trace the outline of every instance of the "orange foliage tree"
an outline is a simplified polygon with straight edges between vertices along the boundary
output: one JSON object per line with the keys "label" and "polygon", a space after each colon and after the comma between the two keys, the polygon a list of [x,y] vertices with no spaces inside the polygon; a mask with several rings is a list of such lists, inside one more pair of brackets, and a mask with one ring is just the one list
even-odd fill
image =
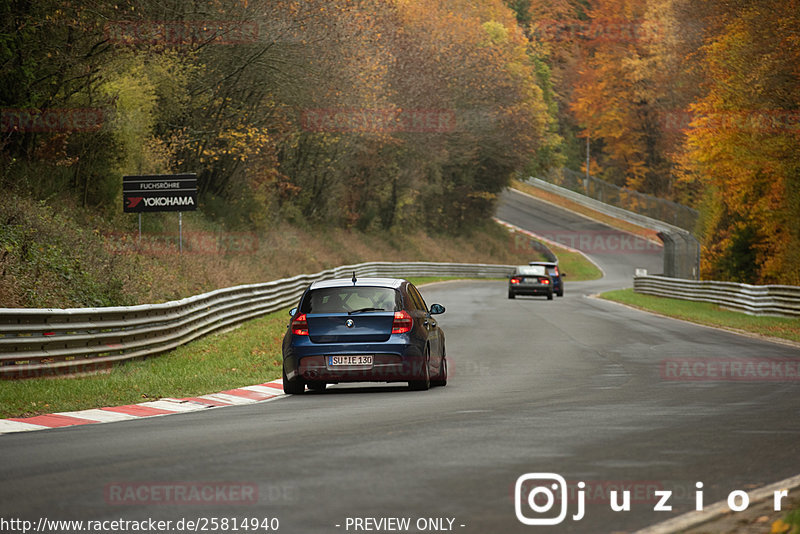
{"label": "orange foliage tree", "polygon": [[746,2],[726,11],[721,19],[721,29],[702,50],[706,95],[691,108],[695,117],[687,136],[688,170],[706,186],[706,200],[704,209],[702,273],[704,277],[755,283],[779,283],[800,285],[800,118],[800,4],[793,0],[786,2]]}
{"label": "orange foliage tree", "polygon": [[583,33],[587,50],[585,63],[579,67],[579,79],[575,87],[571,107],[579,124],[584,127],[584,134],[596,142],[598,149],[594,154],[600,159],[597,174],[613,182],[644,192],[659,194],[669,194],[669,162],[662,139],[659,114],[668,106],[668,83],[660,76],[670,51],[664,46],[663,26],[642,0],[599,0],[592,3]]}

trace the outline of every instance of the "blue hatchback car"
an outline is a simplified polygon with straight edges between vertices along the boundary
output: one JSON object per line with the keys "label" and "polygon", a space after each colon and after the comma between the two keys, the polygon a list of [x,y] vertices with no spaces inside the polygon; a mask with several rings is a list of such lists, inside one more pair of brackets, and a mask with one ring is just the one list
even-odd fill
{"label": "blue hatchback car", "polygon": [[535,262],[529,262],[529,266],[533,266],[537,265],[545,267],[553,282],[553,292],[559,297],[564,297],[564,286],[562,278],[567,276],[566,273],[561,272],[558,265],[558,262],[551,262],[537,261]]}
{"label": "blue hatchback car", "polygon": [[385,382],[407,382],[413,390],[427,390],[432,385],[447,385],[447,367],[444,335],[434,316],[445,312],[443,305],[433,304],[429,309],[416,287],[405,279],[367,278],[356,279],[355,274],[352,279],[338,279],[314,282],[305,290],[298,307],[291,311],[291,321],[283,340],[283,387],[286,394],[301,394],[307,386],[310,390],[324,390],[330,383],[372,381]]}

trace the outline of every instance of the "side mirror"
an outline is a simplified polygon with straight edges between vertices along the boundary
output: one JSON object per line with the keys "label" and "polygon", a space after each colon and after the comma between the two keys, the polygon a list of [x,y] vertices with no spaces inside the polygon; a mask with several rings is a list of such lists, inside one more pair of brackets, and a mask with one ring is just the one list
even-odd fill
{"label": "side mirror", "polygon": [[298,310],[298,308],[294,307],[296,308],[292,308],[289,312],[290,317],[294,317]]}
{"label": "side mirror", "polygon": [[560,274],[561,277],[566,277],[567,275],[566,273],[562,272]]}
{"label": "side mirror", "polygon": [[439,304],[432,304],[430,308],[430,314],[433,315],[442,314],[445,312],[445,308],[443,305]]}

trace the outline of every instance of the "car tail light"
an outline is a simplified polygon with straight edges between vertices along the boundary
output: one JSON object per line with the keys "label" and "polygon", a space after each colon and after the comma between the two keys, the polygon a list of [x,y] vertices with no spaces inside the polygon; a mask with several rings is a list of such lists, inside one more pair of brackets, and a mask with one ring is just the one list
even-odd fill
{"label": "car tail light", "polygon": [[543,285],[548,285],[550,284],[550,280],[546,278],[541,278],[540,281]]}
{"label": "car tail light", "polygon": [[511,284],[519,284],[521,281],[522,280],[518,277],[514,277],[512,278],[511,279]]}
{"label": "car tail light", "polygon": [[409,313],[404,310],[395,312],[392,327],[392,334],[400,334],[409,332],[412,328],[413,320]]}
{"label": "car tail light", "polygon": [[559,276],[559,270],[557,266],[555,266],[554,269],[554,274],[556,277]]}
{"label": "car tail light", "polygon": [[307,318],[305,314],[300,314],[294,318],[291,324],[292,334],[297,335],[305,336],[309,335]]}

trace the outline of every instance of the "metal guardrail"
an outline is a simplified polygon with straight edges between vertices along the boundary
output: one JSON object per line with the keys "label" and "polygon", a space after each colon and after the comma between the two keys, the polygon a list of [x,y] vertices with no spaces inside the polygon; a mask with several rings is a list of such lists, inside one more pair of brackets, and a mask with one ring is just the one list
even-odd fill
{"label": "metal guardrail", "polygon": [[526,180],[528,184],[538,188],[558,195],[606,215],[626,221],[636,225],[656,231],[664,246],[663,274],[670,277],[699,279],[700,262],[700,244],[688,231],[661,220],[656,219],[596,200],[585,195],[548,182],[538,178],[531,177]]}
{"label": "metal guardrail", "polygon": [[666,222],[690,232],[695,230],[699,216],[699,212],[692,208],[669,200],[615,185],[598,178],[566,168],[553,168],[541,178],[551,183],[582,194],[601,202],[619,207],[648,217]]}
{"label": "metal guardrail", "polygon": [[513,272],[513,266],[480,264],[461,264],[417,262],[409,263],[374,262],[339,267],[313,274],[306,274],[266,283],[239,286],[218,290],[176,301],[160,304],[123,307],[60,309],[22,309],[0,308],[0,378],[18,378],[77,373],[107,368],[119,361],[155,355],[168,351],[199,337],[296,304],[306,287],[313,281],[351,276],[354,271],[358,277],[396,277],[457,276],[480,278],[504,277]]}
{"label": "metal guardrail", "polygon": [[766,315],[789,317],[800,317],[800,287],[794,286],[772,285],[757,286],[730,282],[688,280],[649,275],[634,277],[634,290],[638,293],[687,300],[709,302],[734,310],[757,316]]}

